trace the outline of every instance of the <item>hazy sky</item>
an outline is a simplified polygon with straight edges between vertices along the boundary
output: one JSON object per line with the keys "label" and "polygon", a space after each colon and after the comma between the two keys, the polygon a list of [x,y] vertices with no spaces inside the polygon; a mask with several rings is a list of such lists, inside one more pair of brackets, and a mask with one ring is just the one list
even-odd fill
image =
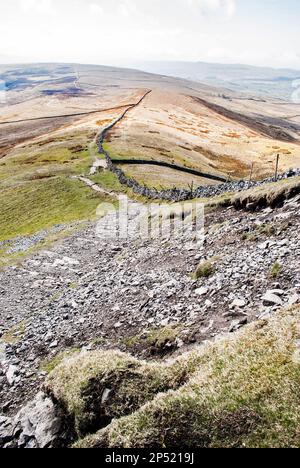
{"label": "hazy sky", "polygon": [[23,61],[58,61],[122,65],[139,60],[178,60],[235,63],[246,63],[279,67],[292,67],[300,69],[300,0],[12,0],[8,1],[2,0],[0,19],[0,62]]}

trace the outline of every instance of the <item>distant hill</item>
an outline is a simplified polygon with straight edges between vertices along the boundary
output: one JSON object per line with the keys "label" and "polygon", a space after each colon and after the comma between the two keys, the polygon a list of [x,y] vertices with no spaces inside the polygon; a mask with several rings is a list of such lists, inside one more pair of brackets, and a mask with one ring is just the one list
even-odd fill
{"label": "distant hill", "polygon": [[290,101],[294,92],[293,83],[295,80],[300,79],[300,71],[289,69],[277,69],[237,64],[223,64],[199,62],[185,62],[181,61],[167,62],[160,62],[141,62],[133,64],[135,67],[148,72],[183,78],[195,81],[200,81],[211,85],[225,87],[232,90],[265,97],[282,99]]}

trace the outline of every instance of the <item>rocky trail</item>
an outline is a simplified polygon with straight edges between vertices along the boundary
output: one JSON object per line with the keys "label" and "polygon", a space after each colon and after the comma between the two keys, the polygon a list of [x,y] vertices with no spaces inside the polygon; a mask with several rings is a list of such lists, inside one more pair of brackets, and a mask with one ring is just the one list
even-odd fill
{"label": "rocky trail", "polygon": [[[1,308],[0,331],[0,395],[2,420],[13,414],[37,393],[47,374],[53,367],[61,352],[84,352],[95,349],[120,349],[144,357],[158,359],[225,333],[232,332],[259,318],[266,318],[283,306],[300,302],[300,269],[298,260],[300,252],[299,200],[299,195],[275,210],[268,208],[261,212],[251,213],[222,208],[206,215],[206,240],[202,247],[189,236],[181,242],[176,239],[149,241],[133,237],[123,241],[104,239],[101,226],[109,232],[114,218],[110,213],[99,224],[91,223],[46,251],[42,251],[20,265],[8,267],[0,272],[0,292]],[[192,275],[200,264],[209,259],[212,267],[207,275],[193,280]],[[135,218],[134,213],[130,225]]]}

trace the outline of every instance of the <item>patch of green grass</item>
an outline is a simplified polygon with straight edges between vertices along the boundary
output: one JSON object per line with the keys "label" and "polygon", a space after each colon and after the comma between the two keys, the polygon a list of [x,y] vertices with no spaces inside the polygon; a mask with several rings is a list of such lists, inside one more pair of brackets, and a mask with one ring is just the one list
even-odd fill
{"label": "patch of green grass", "polygon": [[259,240],[259,236],[255,232],[251,232],[249,233],[244,233],[242,236],[242,240],[250,242],[257,242]]}
{"label": "patch of green grass", "polygon": [[182,325],[172,326],[168,326],[152,329],[145,332],[141,334],[128,337],[122,339],[121,342],[123,344],[129,349],[133,350],[138,347],[151,349],[152,351],[156,350],[158,354],[163,350],[167,344],[173,345],[176,340],[179,336],[182,329]]}
{"label": "patch of green grass", "polygon": [[49,228],[57,224],[66,224],[76,221],[95,218],[97,207],[104,197],[100,196],[78,182],[64,177],[57,177],[55,178],[21,183],[14,186],[2,188],[0,194],[0,221],[1,229],[0,240],[10,239],[22,235],[30,235],[46,228]]}
{"label": "patch of green grass", "polygon": [[141,335],[134,335],[134,336],[123,338],[120,342],[126,346],[126,348],[131,349],[135,348],[135,346],[136,346],[143,341]]}
{"label": "patch of green grass", "polygon": [[92,345],[97,346],[101,346],[105,344],[106,344],[107,341],[106,338],[102,337],[98,337],[98,338],[93,339],[91,343]]}
{"label": "patch of green grass", "polygon": [[192,278],[196,280],[200,279],[201,278],[207,278],[211,276],[215,273],[215,264],[214,260],[207,260],[207,261],[200,263],[195,272],[193,273]]}
{"label": "patch of green grass", "polygon": [[72,348],[72,349],[67,350],[60,353],[55,356],[54,358],[43,361],[40,366],[40,370],[49,374],[66,359],[69,358],[74,357],[75,355],[80,353],[80,349],[76,348]]}
{"label": "patch of green grass", "polygon": [[251,242],[258,242],[261,238],[261,236],[264,236],[271,237],[276,235],[277,231],[275,227],[272,223],[265,223],[261,225],[257,227],[256,227],[254,231],[242,234],[242,240],[248,241]]}
{"label": "patch of green grass", "polygon": [[278,278],[283,269],[282,265],[277,262],[271,267],[269,274],[270,277],[274,279]]}
{"label": "patch of green grass", "polygon": [[129,414],[143,404],[161,392],[180,386],[186,377],[186,365],[163,366],[157,363],[148,363],[140,361],[133,357],[117,351],[93,351],[64,361],[49,375],[44,388],[66,408],[68,412],[75,420],[75,428],[78,434],[87,434],[92,428],[105,426],[116,416]]}
{"label": "patch of green grass", "polygon": [[103,170],[92,176],[89,178],[99,185],[107,190],[111,191],[120,192],[124,192],[127,190],[126,186],[122,185],[118,180],[116,176],[111,172],[106,170]]}
{"label": "patch of green grass", "polygon": [[0,342],[2,342],[6,344],[14,345],[22,341],[24,335],[26,330],[26,323],[27,322],[23,321],[18,324],[12,327],[11,329],[4,333],[0,340]]}
{"label": "patch of green grass", "polygon": [[156,348],[160,349],[168,343],[170,343],[174,342],[179,335],[181,331],[182,327],[178,325],[179,326],[169,326],[163,327],[156,329],[151,330],[147,335],[146,337],[146,341],[150,346],[154,346]]}
{"label": "patch of green grass", "polygon": [[55,293],[50,297],[49,302],[52,303],[50,302],[55,302],[59,300],[62,295],[62,292],[57,292]]}
{"label": "patch of green grass", "polygon": [[258,227],[257,230],[261,235],[264,235],[268,237],[272,237],[272,236],[276,235],[276,229],[274,225],[270,223],[265,223]]}

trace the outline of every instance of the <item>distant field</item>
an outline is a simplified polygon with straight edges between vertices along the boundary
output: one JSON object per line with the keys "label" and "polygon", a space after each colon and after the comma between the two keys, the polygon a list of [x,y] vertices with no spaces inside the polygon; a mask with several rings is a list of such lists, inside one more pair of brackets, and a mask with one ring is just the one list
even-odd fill
{"label": "distant field", "polygon": [[173,62],[143,62],[134,64],[138,68],[153,73],[183,78],[204,83],[213,86],[229,89],[249,96],[253,95],[259,98],[265,98],[269,99],[276,98],[291,102],[293,93],[295,89],[293,86],[294,81],[300,78],[300,71],[291,69],[276,69],[265,67],[259,67],[244,65],[236,65],[199,62]]}
{"label": "distant field", "polygon": [[[142,105],[128,113],[127,118],[109,133],[106,147],[115,159],[144,159],[162,161],[196,169],[203,172],[210,173],[223,177],[242,178],[249,177],[252,163],[254,163],[254,178],[263,178],[274,173],[276,153],[281,153],[280,170],[283,171],[300,164],[300,147],[298,143],[298,136],[291,132],[291,141],[282,141],[277,138],[273,138],[264,133],[275,132],[271,122],[276,120],[277,128],[276,132],[280,137],[280,117],[266,118],[261,125],[262,131],[255,129],[257,118],[251,115],[247,119],[242,117],[242,111],[234,100],[230,106],[231,113],[227,116],[222,114],[228,105],[219,112],[214,110],[216,99],[212,104],[211,108],[192,97],[155,89],[145,100]],[[289,134],[287,129],[283,127],[281,132]],[[285,122],[288,129],[290,124]],[[237,116],[235,121],[233,116]]]}
{"label": "distant field", "polygon": [[120,166],[127,176],[136,180],[143,184],[157,189],[178,187],[179,188],[185,188],[192,184],[195,187],[202,185],[215,185],[219,183],[208,179],[183,173],[167,168],[149,165],[125,165]]}

